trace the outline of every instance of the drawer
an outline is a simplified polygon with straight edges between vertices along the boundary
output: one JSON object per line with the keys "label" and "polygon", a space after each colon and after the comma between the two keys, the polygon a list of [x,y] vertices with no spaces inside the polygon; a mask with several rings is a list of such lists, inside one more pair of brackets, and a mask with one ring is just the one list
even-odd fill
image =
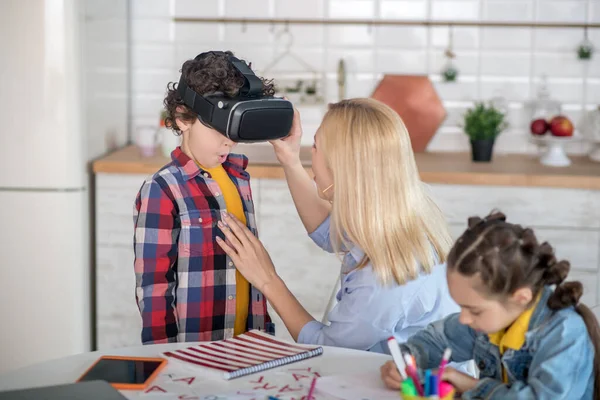
{"label": "drawer", "polygon": [[600,228],[600,191],[572,189],[537,188],[434,184],[429,186],[433,198],[444,213],[450,223],[466,224],[468,217],[473,216],[483,217],[496,207],[506,215],[509,222],[532,226],[575,228]]}

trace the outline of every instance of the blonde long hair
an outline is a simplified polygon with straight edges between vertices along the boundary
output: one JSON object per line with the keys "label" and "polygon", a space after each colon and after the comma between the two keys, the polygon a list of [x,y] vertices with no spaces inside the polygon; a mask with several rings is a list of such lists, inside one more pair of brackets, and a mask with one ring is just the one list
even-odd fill
{"label": "blonde long hair", "polygon": [[443,214],[426,192],[424,185],[420,180],[407,130],[399,115],[386,105],[374,99],[360,98],[346,100],[330,105],[319,128],[320,146],[333,176],[335,191],[332,213],[332,245],[336,251],[354,244],[366,254],[357,267],[361,268],[370,262],[376,275],[384,285],[394,281],[401,284],[416,278],[421,268],[428,274],[438,262],[445,262],[452,240]]}

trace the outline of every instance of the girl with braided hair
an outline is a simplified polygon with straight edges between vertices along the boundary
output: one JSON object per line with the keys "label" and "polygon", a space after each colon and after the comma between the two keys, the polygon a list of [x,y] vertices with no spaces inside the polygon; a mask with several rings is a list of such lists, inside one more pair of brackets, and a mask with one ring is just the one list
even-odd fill
{"label": "girl with braided hair", "polygon": [[[474,359],[480,371],[479,380],[451,368],[444,369],[443,379],[452,384],[464,399],[600,399],[600,329],[593,313],[584,305],[578,302],[584,291],[580,282],[564,282],[571,266],[568,261],[559,261],[555,258],[553,248],[546,242],[539,244],[533,230],[506,222],[505,214],[493,212],[484,219],[473,217],[468,220],[468,228],[456,242],[448,255],[447,278],[450,294],[461,308],[460,312],[430,325],[410,338],[402,347],[403,351],[413,355],[419,367],[424,369],[437,368],[447,347],[452,350],[451,361],[460,362]],[[389,388],[400,389],[401,378],[393,362],[389,362],[381,367],[382,379]]]}

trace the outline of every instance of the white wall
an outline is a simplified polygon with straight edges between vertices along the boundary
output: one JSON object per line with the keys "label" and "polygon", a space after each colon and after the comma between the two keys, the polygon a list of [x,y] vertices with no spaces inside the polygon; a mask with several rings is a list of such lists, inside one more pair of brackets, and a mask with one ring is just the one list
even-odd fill
{"label": "white wall", "polygon": [[128,36],[129,23],[128,16],[128,0],[85,0],[83,9],[85,21],[82,33],[84,69],[83,74],[84,81],[86,126],[85,132],[88,142],[88,158],[95,158],[126,144],[128,136],[128,117],[129,88],[128,59],[129,55]]}
{"label": "white wall", "polygon": [[[563,103],[567,115],[578,122],[584,103],[591,107],[600,101],[600,54],[585,64],[576,59],[575,49],[583,37],[583,30],[575,29],[454,28],[456,61],[461,74],[457,83],[441,83],[439,73],[448,36],[448,27],[435,27],[299,26],[289,26],[295,38],[294,52],[324,74],[327,84],[327,101],[337,101],[336,71],[339,58],[344,57],[348,68],[347,97],[368,96],[383,73],[429,74],[448,110],[448,119],[430,144],[429,150],[438,151],[468,150],[468,141],[457,125],[462,113],[475,99],[487,99],[500,93],[509,100],[511,129],[499,138],[495,151],[514,152],[531,152],[535,148],[527,142],[528,118],[523,111],[523,102],[535,93],[535,81],[543,72],[549,75],[551,92]],[[248,25],[244,33],[240,25],[173,23],[172,16],[191,17],[365,18],[433,20],[509,21],[600,22],[600,2],[595,0],[253,0],[133,0],[133,124],[156,123],[167,82],[178,80],[181,63],[207,49],[231,49],[259,70],[270,62],[280,48],[273,37],[284,27],[263,25]],[[308,144],[322,113],[321,109],[302,111]],[[301,65],[287,60],[270,76],[287,77],[302,71]],[[600,31],[590,30],[590,40],[600,43]],[[575,145],[570,150],[582,151],[582,145]]]}

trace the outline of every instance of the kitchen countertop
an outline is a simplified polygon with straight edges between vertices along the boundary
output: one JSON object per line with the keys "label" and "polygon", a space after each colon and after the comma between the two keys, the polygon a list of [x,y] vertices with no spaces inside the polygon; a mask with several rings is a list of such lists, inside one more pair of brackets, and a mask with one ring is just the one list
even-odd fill
{"label": "kitchen countertop", "polygon": [[[600,190],[600,163],[593,162],[584,156],[571,156],[572,166],[558,168],[541,165],[537,156],[524,154],[494,154],[492,163],[472,163],[470,153],[425,152],[415,154],[417,164],[421,178],[424,182],[450,184],[535,187],[549,187]],[[151,175],[170,161],[159,152],[151,157],[142,157],[138,149],[132,145],[118,150],[93,162],[93,173],[130,174],[140,174]],[[250,161],[247,170],[253,178],[284,179],[283,170],[276,159],[271,146],[267,144],[259,144],[249,145],[243,144],[236,147],[236,152],[246,154]],[[310,172],[311,160],[311,148],[307,146],[301,148],[301,160],[306,169]]]}

